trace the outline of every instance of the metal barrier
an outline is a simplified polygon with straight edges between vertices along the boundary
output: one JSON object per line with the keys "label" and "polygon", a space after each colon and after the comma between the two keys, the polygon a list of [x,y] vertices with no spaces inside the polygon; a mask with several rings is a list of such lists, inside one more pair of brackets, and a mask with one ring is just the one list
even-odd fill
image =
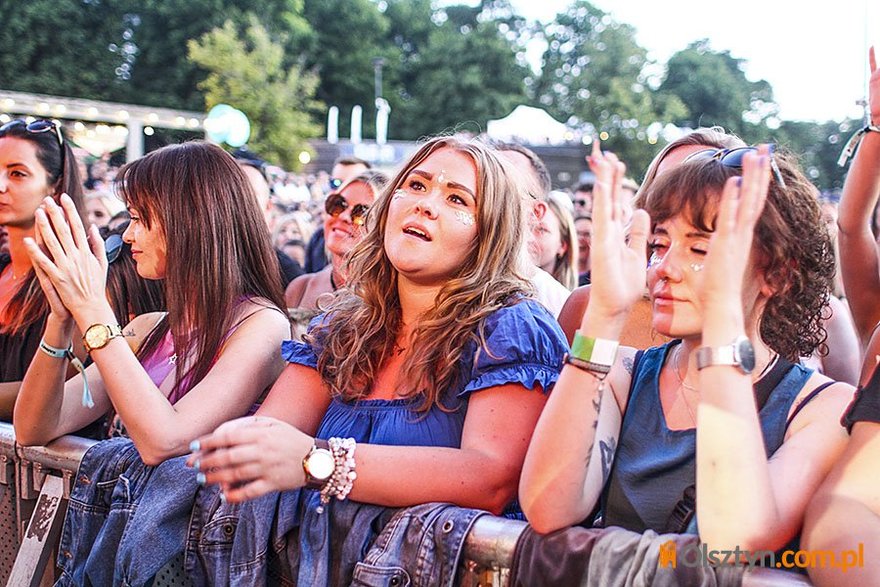
{"label": "metal barrier", "polygon": [[[11,587],[49,585],[54,582],[54,563],[58,537],[73,479],[83,455],[96,441],[70,436],[63,437],[44,447],[22,447],[15,444],[13,426],[0,422],[0,585],[6,584]],[[510,568],[516,543],[526,524],[522,522],[484,515],[477,520],[466,540],[463,559],[458,572],[458,583],[463,587],[503,587],[509,584]],[[747,587],[808,587],[811,583],[802,575],[771,569],[757,569],[746,574],[743,585]],[[183,572],[182,559],[177,559],[161,571],[154,582],[155,587],[191,584]]]}

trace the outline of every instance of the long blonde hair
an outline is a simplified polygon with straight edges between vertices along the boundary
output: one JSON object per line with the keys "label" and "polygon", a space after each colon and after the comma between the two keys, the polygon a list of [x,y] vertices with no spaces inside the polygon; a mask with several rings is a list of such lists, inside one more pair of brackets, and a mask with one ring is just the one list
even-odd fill
{"label": "long blonde hair", "polygon": [[435,405],[447,410],[455,407],[442,405],[444,391],[462,382],[460,364],[464,350],[470,341],[485,349],[483,326],[487,317],[500,308],[517,302],[531,287],[519,273],[524,234],[523,202],[528,197],[524,187],[517,183],[515,174],[492,148],[479,141],[449,137],[437,137],[423,144],[385,188],[369,213],[369,234],[352,250],[346,288],[339,290],[322,323],[305,337],[318,355],[318,371],[334,395],[350,402],[368,396],[381,366],[393,351],[401,325],[401,309],[397,286],[398,273],[385,252],[384,237],[391,197],[414,168],[439,149],[451,148],[470,157],[477,167],[477,235],[458,273],[448,280],[438,294],[433,308],[423,315],[414,327],[411,346],[402,366],[400,397],[422,398],[417,411],[425,412]]}
{"label": "long blonde hair", "polygon": [[548,211],[554,214],[559,221],[560,243],[566,246],[563,254],[556,257],[551,275],[569,290],[573,290],[578,284],[578,275],[577,271],[579,250],[573,216],[565,206],[561,204],[553,192],[547,199]]}

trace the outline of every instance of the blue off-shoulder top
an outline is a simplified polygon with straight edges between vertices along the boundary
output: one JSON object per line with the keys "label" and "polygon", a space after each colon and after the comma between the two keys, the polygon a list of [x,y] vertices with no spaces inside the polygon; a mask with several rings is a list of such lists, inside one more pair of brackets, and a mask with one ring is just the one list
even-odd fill
{"label": "blue off-shoulder top", "polygon": [[[544,393],[548,393],[557,380],[568,345],[559,325],[550,313],[537,302],[524,299],[515,304],[499,309],[486,319],[484,330],[487,349],[473,341],[468,342],[460,361],[460,376],[456,385],[442,392],[440,400],[446,411],[435,404],[426,413],[417,411],[421,404],[420,398],[387,400],[379,399],[348,402],[333,397],[317,432],[317,438],[350,437],[358,442],[387,445],[448,447],[459,448],[470,394],[490,387],[513,383],[520,384],[529,389],[539,386]],[[289,362],[316,368],[318,358],[312,346],[299,341],[285,341],[282,345],[282,355]],[[310,323],[309,332],[322,320],[320,315]]]}

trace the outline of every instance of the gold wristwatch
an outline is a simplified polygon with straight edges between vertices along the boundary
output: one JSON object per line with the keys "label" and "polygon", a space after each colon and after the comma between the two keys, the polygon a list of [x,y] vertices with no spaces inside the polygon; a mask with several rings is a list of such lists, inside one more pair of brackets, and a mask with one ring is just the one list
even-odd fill
{"label": "gold wristwatch", "polygon": [[302,461],[302,466],[305,474],[306,482],[305,488],[320,490],[325,486],[330,479],[335,469],[335,459],[329,447],[329,443],[325,440],[316,438],[314,445]]}
{"label": "gold wristwatch", "polygon": [[108,344],[111,339],[123,336],[122,328],[117,324],[111,325],[98,323],[94,324],[87,328],[82,338],[83,343],[85,350],[89,353],[94,350],[102,348]]}

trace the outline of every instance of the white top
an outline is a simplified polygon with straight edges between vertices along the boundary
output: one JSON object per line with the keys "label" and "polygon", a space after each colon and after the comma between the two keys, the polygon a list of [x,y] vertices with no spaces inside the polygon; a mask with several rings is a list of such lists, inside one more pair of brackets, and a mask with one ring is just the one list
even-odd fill
{"label": "white top", "polygon": [[560,312],[571,292],[550,274],[542,269],[535,266],[534,272],[531,276],[531,281],[537,293],[537,301],[546,307],[554,317],[558,318]]}

